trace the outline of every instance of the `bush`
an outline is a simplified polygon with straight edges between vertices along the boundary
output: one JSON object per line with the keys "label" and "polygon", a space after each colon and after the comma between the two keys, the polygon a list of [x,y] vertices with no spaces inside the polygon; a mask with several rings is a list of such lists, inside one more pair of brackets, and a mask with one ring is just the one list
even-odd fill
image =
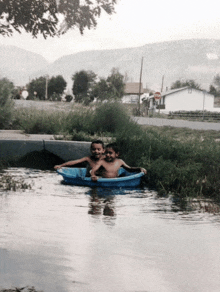
{"label": "bush", "polygon": [[11,99],[11,94],[14,87],[13,83],[8,80],[9,79],[4,78],[2,79],[0,79],[0,129],[6,129],[10,127],[10,124],[12,116],[13,107],[13,103]]}
{"label": "bush", "polygon": [[135,123],[131,118],[122,103],[116,102],[106,102],[108,103],[103,103],[98,106],[97,107],[94,114],[94,128],[96,132],[105,132],[114,133],[122,131],[126,128],[135,124]]}
{"label": "bush", "polygon": [[65,96],[66,102],[71,102],[73,100],[73,96],[71,95],[67,95]]}
{"label": "bush", "polygon": [[68,113],[64,121],[64,131],[69,133],[70,134],[74,133],[72,132],[74,131],[78,132],[83,131],[91,134],[95,133],[93,131],[93,120],[94,112],[92,109],[88,108],[86,109],[82,108],[73,112]]}

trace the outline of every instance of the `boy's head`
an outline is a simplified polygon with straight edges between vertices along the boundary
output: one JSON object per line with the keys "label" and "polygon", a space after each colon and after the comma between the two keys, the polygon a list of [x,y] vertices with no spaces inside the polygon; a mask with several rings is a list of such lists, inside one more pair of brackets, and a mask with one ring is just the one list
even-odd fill
{"label": "boy's head", "polygon": [[105,148],[105,153],[106,157],[105,160],[109,162],[111,162],[115,160],[119,155],[119,149],[116,143],[112,143],[108,144]]}
{"label": "boy's head", "polygon": [[97,159],[101,158],[105,150],[104,147],[104,143],[100,140],[96,140],[92,142],[90,148],[90,152],[91,150],[92,156],[93,156]]}
{"label": "boy's head", "polygon": [[95,140],[93,141],[92,142],[90,148],[92,148],[92,145],[95,144],[100,144],[104,150],[104,144],[102,140]]}

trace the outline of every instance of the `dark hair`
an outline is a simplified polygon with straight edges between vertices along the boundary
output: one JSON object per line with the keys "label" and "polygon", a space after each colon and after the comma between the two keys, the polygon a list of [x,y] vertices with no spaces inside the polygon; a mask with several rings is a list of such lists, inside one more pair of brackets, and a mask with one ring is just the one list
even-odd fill
{"label": "dark hair", "polygon": [[104,148],[106,149],[108,148],[112,148],[113,149],[115,153],[119,153],[119,149],[118,145],[114,142],[109,144]]}
{"label": "dark hair", "polygon": [[95,140],[91,142],[91,146],[90,147],[94,144],[101,144],[104,150],[104,144],[102,140]]}

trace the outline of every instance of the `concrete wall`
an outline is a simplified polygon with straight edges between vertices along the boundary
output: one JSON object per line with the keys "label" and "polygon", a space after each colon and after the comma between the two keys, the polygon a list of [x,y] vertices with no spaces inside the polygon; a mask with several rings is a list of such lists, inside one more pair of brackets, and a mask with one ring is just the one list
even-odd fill
{"label": "concrete wall", "polygon": [[0,159],[8,160],[9,159],[15,159],[20,158],[27,154],[31,152],[36,151],[46,150],[58,156],[66,161],[78,159],[82,157],[86,156],[90,154],[90,142],[76,142],[62,141],[40,140],[4,140],[0,140]]}

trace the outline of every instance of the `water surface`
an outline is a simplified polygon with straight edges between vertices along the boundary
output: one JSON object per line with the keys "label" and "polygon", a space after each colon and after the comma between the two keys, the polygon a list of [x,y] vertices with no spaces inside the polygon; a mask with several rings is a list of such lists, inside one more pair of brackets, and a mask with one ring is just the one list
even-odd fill
{"label": "water surface", "polygon": [[28,285],[45,292],[102,291],[120,292],[125,291],[168,292],[220,292],[220,216],[200,210],[181,210],[168,198],[158,197],[156,193],[147,189],[123,190],[93,189],[86,187],[69,186],[62,183],[62,178],[54,172],[20,168],[12,168],[7,171],[15,177],[22,177],[27,182],[32,184],[32,190],[0,192],[0,288],[22,287]]}

